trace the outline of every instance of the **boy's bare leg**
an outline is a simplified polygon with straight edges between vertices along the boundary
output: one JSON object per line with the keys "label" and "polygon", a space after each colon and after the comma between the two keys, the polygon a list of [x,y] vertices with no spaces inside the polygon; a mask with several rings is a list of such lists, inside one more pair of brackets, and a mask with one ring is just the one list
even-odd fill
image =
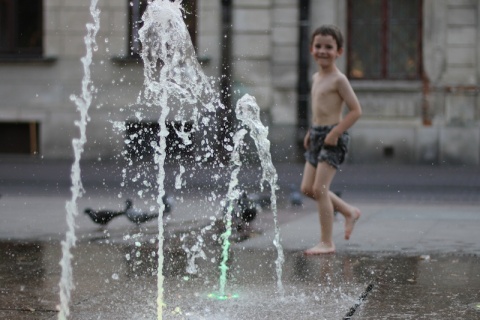
{"label": "boy's bare leg", "polygon": [[313,188],[314,196],[317,202],[319,213],[320,227],[321,231],[320,242],[315,246],[303,252],[307,255],[311,255],[333,253],[335,252],[335,246],[333,242],[333,225],[334,221],[333,206],[329,192],[330,185],[337,170],[325,162],[318,163]]}
{"label": "boy's bare leg", "polygon": [[330,191],[329,194],[331,200],[333,204],[333,207],[345,217],[345,239],[348,241],[352,232],[356,222],[361,216],[361,212],[358,208],[351,205],[347,203],[339,197],[334,193]]}
{"label": "boy's bare leg", "polygon": [[[334,209],[341,213],[345,218],[345,239],[349,239],[354,227],[356,222],[361,216],[361,211],[356,207],[350,205],[343,200],[334,193],[329,191],[330,200],[332,201]],[[316,168],[307,162],[304,169],[303,178],[301,188],[302,192],[307,196],[317,201],[314,190],[314,185],[316,177]]]}
{"label": "boy's bare leg", "polygon": [[301,189],[302,193],[311,198],[315,200],[313,188],[316,176],[316,169],[313,165],[308,162],[306,162],[302,178]]}

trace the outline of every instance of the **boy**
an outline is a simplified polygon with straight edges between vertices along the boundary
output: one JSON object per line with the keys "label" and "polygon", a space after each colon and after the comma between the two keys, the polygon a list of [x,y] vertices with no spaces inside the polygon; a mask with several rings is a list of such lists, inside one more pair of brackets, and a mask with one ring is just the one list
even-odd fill
{"label": "boy", "polygon": [[[311,39],[310,52],[318,66],[318,71],[313,76],[311,92],[312,116],[312,126],[304,138],[305,155],[306,161],[301,188],[303,193],[317,201],[318,206],[321,232],[320,241],[317,245],[303,252],[308,255],[334,253],[333,233],[334,207],[345,217],[345,239],[349,239],[356,221],[360,218],[361,213],[359,209],[348,204],[329,190],[331,182],[340,164],[344,161],[350,137],[346,131],[358,120],[362,113],[360,104],[347,78],[336,66],[336,60],[343,52],[343,36],[337,27],[329,25],[324,25],[314,31]],[[342,111],[345,102],[349,111],[342,119]]]}

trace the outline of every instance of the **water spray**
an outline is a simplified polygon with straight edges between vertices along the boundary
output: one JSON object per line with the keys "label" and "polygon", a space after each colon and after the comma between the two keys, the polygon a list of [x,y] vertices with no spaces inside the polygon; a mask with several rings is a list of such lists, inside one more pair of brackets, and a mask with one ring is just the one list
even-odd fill
{"label": "water spray", "polygon": [[59,320],[67,319],[70,313],[69,306],[71,298],[71,292],[74,288],[73,279],[73,274],[71,262],[72,258],[71,249],[76,246],[75,225],[75,218],[78,214],[78,198],[81,198],[84,192],[81,180],[80,172],[80,164],[81,156],[84,150],[84,146],[87,140],[86,133],[86,126],[89,119],[88,113],[92,100],[92,93],[94,89],[91,79],[90,68],[92,61],[93,52],[98,49],[95,38],[100,27],[100,11],[97,7],[98,0],[91,0],[90,13],[95,23],[87,23],[87,34],[84,38],[86,46],[86,54],[81,60],[83,65],[84,75],[82,82],[82,92],[81,96],[72,95],[70,98],[75,104],[80,115],[80,120],[74,122],[80,131],[80,137],[73,139],[74,159],[71,170],[71,176],[72,184],[71,189],[72,195],[71,199],[66,203],[67,217],[67,226],[66,239],[62,242],[61,277],[59,285],[60,289],[60,310],[58,316]]}

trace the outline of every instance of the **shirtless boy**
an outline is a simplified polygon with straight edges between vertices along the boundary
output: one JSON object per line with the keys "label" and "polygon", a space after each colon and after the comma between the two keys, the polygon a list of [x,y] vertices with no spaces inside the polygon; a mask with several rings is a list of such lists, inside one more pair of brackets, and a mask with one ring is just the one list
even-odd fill
{"label": "shirtless boy", "polygon": [[[310,52],[318,67],[318,71],[313,76],[311,94],[312,116],[312,126],[304,138],[305,155],[306,161],[301,188],[303,193],[317,201],[320,224],[320,243],[303,252],[307,255],[334,253],[335,247],[333,239],[334,208],[345,217],[345,239],[349,239],[356,221],[360,218],[361,213],[359,209],[347,203],[330,191],[330,185],[340,164],[344,161],[350,139],[347,130],[358,120],[362,113],[360,104],[346,76],[336,67],[336,60],[343,52],[343,37],[337,26],[325,25],[313,31],[310,47]],[[348,107],[348,112],[342,117],[344,104]]]}

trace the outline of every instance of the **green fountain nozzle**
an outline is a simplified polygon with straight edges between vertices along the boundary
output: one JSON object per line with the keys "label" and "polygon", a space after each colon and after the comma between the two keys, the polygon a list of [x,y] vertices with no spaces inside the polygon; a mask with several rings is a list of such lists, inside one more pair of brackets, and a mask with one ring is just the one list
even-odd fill
{"label": "green fountain nozzle", "polygon": [[207,295],[209,298],[222,301],[227,300],[229,300],[239,298],[239,294],[233,293],[227,293],[223,294],[219,293],[211,293]]}

